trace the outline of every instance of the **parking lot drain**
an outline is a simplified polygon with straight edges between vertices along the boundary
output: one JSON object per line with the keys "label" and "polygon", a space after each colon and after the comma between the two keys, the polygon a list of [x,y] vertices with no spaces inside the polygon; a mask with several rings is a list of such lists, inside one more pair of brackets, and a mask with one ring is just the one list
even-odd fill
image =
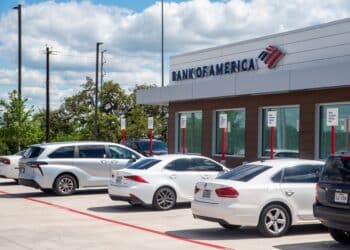
{"label": "parking lot drain", "polygon": [[[33,198],[27,197],[17,197],[29,201],[34,202],[49,206],[68,211],[74,213],[82,215],[99,220],[119,225],[135,229],[142,231],[151,233],[159,235],[186,242],[207,247],[216,249],[227,250],[235,250],[232,248],[230,248],[218,245],[192,239],[171,234],[156,230],[148,228],[127,223],[107,218],[96,215],[82,211],[63,206],[45,201]],[[7,195],[7,196],[16,197],[16,196],[17,195],[6,192],[0,190],[0,194]]]}

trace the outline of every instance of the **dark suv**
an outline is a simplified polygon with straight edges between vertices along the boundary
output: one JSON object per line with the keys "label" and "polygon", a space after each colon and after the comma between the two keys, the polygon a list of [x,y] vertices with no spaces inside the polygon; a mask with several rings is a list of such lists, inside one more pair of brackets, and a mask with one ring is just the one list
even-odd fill
{"label": "dark suv", "polygon": [[320,175],[319,183],[317,184],[316,197],[316,201],[313,208],[315,217],[319,219],[324,225],[328,227],[331,235],[334,239],[341,243],[350,244],[350,152],[334,155],[329,157]]}
{"label": "dark suv", "polygon": [[[130,147],[131,148],[145,156],[150,156],[150,139],[144,138],[146,139],[128,139],[126,142],[126,146]],[[159,155],[168,154],[168,149],[167,144],[166,144],[162,141],[157,139],[153,139],[152,142],[152,155]]]}

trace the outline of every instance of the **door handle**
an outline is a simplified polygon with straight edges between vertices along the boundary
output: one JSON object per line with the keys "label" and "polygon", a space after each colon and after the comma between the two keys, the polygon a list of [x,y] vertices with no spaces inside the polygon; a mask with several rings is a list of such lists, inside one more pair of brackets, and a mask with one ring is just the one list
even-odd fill
{"label": "door handle", "polygon": [[288,190],[284,192],[286,193],[285,194],[290,197],[291,196],[296,192],[289,190]]}
{"label": "door handle", "polygon": [[202,175],[202,177],[201,175],[202,179],[209,179],[209,175]]}
{"label": "door handle", "polygon": [[176,175],[174,174],[173,174],[168,177],[171,179],[176,179]]}

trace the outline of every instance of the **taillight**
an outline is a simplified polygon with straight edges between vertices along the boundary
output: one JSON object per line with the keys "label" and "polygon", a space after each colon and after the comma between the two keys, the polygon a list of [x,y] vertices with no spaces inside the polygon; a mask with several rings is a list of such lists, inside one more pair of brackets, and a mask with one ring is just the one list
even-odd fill
{"label": "taillight", "polygon": [[45,162],[38,161],[34,162],[29,162],[28,161],[27,166],[34,168],[38,168],[42,165],[46,165],[49,163]]}
{"label": "taillight", "polygon": [[5,158],[0,158],[0,162],[6,165],[10,165],[11,163],[11,161],[9,159]]}
{"label": "taillight", "polygon": [[316,194],[315,199],[316,205],[319,201],[319,195],[320,187],[319,183],[316,183]]}
{"label": "taillight", "polygon": [[194,191],[195,194],[199,192],[200,191],[200,187],[199,189],[196,185]]}
{"label": "taillight", "polygon": [[134,175],[130,175],[132,176],[124,176],[125,179],[127,179],[137,182],[144,183],[148,183],[147,181],[140,176]]}
{"label": "taillight", "polygon": [[226,187],[224,188],[220,188],[215,190],[216,193],[218,197],[229,198],[237,198],[239,195],[238,191],[235,189],[231,187]]}
{"label": "taillight", "polygon": [[46,165],[49,163],[40,161],[36,161],[34,162],[28,162],[26,165],[32,168],[35,168],[39,170],[41,174],[42,176],[43,174],[43,172],[41,168],[41,165]]}

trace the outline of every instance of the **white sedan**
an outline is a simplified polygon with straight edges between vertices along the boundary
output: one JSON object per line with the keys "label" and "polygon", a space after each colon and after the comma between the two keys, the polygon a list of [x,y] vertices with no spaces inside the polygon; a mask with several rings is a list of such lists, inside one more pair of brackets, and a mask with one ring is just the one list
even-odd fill
{"label": "white sedan", "polygon": [[199,181],[209,180],[214,179],[219,176],[228,171],[226,167],[208,158],[199,156],[179,155],[163,155],[139,160],[129,167],[125,169],[117,170],[112,171],[112,176],[108,191],[111,199],[116,200],[128,201],[132,205],[150,205],[159,210],[167,210],[173,208],[177,202],[192,201],[195,184]]}
{"label": "white sedan", "polygon": [[22,158],[25,151],[21,151],[13,155],[5,156],[1,156],[0,159],[0,177],[6,178],[13,179],[17,182],[19,173],[18,163],[20,158]]}
{"label": "white sedan", "polygon": [[218,223],[225,228],[232,229],[242,226],[257,226],[259,230],[264,236],[271,237],[276,237],[285,234],[291,225],[310,223],[318,223],[313,216],[312,206],[315,199],[315,188],[319,173],[325,163],[320,161],[292,159],[276,160],[258,161],[240,166],[221,176],[217,180],[204,181],[197,183],[195,189],[195,194],[191,207],[194,218],[201,219]]}

